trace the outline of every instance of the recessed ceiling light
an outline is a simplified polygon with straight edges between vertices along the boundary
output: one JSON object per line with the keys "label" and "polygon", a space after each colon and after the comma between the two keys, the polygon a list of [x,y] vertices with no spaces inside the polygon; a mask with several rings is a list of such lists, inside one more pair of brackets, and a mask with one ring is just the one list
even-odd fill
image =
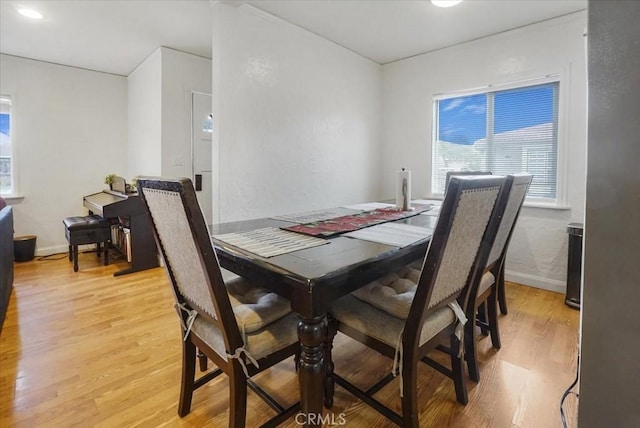
{"label": "recessed ceiling light", "polygon": [[21,8],[17,10],[20,14],[26,17],[33,19],[42,19],[43,15],[39,12],[35,10],[26,8]]}
{"label": "recessed ceiling light", "polygon": [[445,8],[454,6],[460,3],[461,3],[462,0],[431,0],[431,3],[436,6]]}

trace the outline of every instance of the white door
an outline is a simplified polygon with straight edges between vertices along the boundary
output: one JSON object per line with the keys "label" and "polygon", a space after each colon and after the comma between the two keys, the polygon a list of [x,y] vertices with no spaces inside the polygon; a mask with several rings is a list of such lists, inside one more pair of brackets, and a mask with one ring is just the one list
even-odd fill
{"label": "white door", "polygon": [[192,92],[192,166],[193,175],[192,179],[195,187],[198,200],[206,222],[208,225],[212,224],[212,190],[212,130],[213,122],[211,114],[212,102],[212,98],[210,94],[196,92]]}

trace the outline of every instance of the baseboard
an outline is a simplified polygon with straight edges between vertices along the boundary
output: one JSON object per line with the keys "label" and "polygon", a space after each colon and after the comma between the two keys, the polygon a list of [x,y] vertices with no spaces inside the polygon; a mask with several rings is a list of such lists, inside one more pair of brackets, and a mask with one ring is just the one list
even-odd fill
{"label": "baseboard", "polygon": [[566,283],[562,281],[541,277],[517,272],[506,270],[505,273],[505,280],[508,281],[537,288],[543,289],[560,293],[566,293]]}
{"label": "baseboard", "polygon": [[[54,254],[64,253],[68,253],[68,245],[57,245],[55,246],[45,247],[41,247],[36,249],[36,257],[48,256]],[[95,244],[88,244],[86,245],[78,245],[79,251],[85,251],[91,249],[95,249]]]}

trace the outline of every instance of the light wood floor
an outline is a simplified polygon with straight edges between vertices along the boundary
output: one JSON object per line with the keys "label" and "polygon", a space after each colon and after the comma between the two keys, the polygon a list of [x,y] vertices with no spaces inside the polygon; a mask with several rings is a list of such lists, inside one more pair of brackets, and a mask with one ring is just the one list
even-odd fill
{"label": "light wood floor", "polygon": [[[192,412],[181,420],[177,415],[180,369],[179,325],[172,304],[171,292],[163,270],[159,268],[115,278],[111,273],[126,266],[122,261],[101,267],[94,254],[81,254],[79,273],[74,273],[67,259],[15,263],[14,290],[0,339],[0,427],[226,427],[228,418],[227,380],[223,375],[195,393]],[[469,405],[463,406],[456,403],[452,382],[425,365],[419,372],[420,422],[425,427],[561,427],[558,401],[575,376],[579,312],[564,306],[564,295],[508,283],[509,314],[500,320],[503,348],[498,351],[492,350],[489,339],[480,339],[481,381],[477,384],[469,381]],[[338,335],[334,352],[337,372],[362,386],[370,384],[391,368],[391,362],[345,337]],[[344,419],[344,426],[373,428],[391,426],[384,418],[337,386],[335,406],[330,413],[336,425]],[[297,401],[297,383],[292,359],[256,377],[259,383],[286,405]],[[247,427],[255,427],[274,414],[258,397],[249,393]],[[378,399],[400,409],[398,382],[394,381],[378,393]],[[577,399],[570,395],[565,404],[570,426],[575,426]],[[292,417],[284,426],[298,426]]]}

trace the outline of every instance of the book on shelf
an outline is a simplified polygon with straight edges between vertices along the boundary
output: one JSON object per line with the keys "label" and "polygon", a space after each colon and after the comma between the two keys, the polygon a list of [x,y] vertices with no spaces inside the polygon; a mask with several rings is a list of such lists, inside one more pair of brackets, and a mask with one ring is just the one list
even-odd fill
{"label": "book on shelf", "polygon": [[132,261],[131,242],[131,231],[129,227],[125,227],[121,224],[115,224],[111,226],[111,239],[112,245],[116,247],[123,255],[127,259],[128,263]]}
{"label": "book on shelf", "polygon": [[124,241],[125,255],[127,259],[128,263],[132,261],[131,250],[131,236],[130,229],[126,228],[122,228],[124,235]]}

